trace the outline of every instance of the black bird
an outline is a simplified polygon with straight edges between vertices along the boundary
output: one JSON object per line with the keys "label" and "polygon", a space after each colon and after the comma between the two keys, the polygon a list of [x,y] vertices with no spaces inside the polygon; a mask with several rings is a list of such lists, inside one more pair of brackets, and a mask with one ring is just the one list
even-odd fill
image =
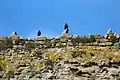
{"label": "black bird", "polygon": [[42,31],[38,30],[37,36],[41,36],[41,32]]}

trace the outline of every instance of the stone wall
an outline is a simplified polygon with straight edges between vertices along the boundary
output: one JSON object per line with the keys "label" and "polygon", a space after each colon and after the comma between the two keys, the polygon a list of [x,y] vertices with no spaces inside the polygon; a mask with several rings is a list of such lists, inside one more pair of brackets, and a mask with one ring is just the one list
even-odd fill
{"label": "stone wall", "polygon": [[42,49],[33,49],[30,51],[28,51],[24,49],[14,49],[16,48],[11,49],[7,49],[3,51],[0,52],[0,80],[120,80],[120,50],[116,48],[110,47],[97,47],[89,46],[85,46],[83,47],[77,47],[72,49],[70,48],[60,48]]}
{"label": "stone wall", "polygon": [[0,36],[0,40],[7,40],[9,38],[6,36]]}
{"label": "stone wall", "polygon": [[85,43],[79,42],[75,42],[73,39],[77,38],[72,36],[63,37],[65,36],[58,38],[50,38],[40,37],[36,39],[38,40],[35,40],[35,43],[37,43],[41,46],[46,47],[51,47],[49,48],[56,47],[61,47],[74,46],[80,46],[84,45],[89,46],[111,46],[112,44],[112,43],[108,41],[104,42],[106,41],[102,41],[98,43],[99,42]]}
{"label": "stone wall", "polygon": [[[97,42],[99,41],[93,42],[80,42],[79,38],[80,39],[83,39],[88,37],[86,36],[87,37],[82,37],[82,38],[78,36],[68,35],[64,35],[66,36],[61,36],[58,38],[53,38],[43,37],[39,37],[35,39],[31,40],[32,39],[24,39],[12,40],[8,39],[10,40],[7,40],[7,38],[0,37],[0,39],[4,41],[5,39],[7,43],[11,43],[9,41],[12,41],[14,47],[15,45],[15,47],[18,46],[19,47],[20,46],[24,48],[26,47],[26,43],[28,47],[32,47],[31,46],[39,48],[60,48],[67,47],[82,46],[111,46],[112,44],[112,43],[108,41],[104,41],[104,38],[100,40],[103,40],[101,41]],[[12,44],[6,44],[6,46],[8,46],[12,47]],[[4,42],[0,43],[3,44],[3,43]]]}

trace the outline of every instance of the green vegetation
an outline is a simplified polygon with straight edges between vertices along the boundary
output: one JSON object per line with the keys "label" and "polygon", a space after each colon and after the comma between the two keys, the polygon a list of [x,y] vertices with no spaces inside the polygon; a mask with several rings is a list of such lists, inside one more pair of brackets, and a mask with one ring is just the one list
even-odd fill
{"label": "green vegetation", "polygon": [[14,44],[17,45],[21,44],[20,43],[20,40],[18,39],[19,40],[14,40]]}
{"label": "green vegetation", "polygon": [[88,37],[84,38],[80,38],[79,36],[75,38],[72,39],[72,43],[75,45],[78,45],[80,43],[89,43],[97,41],[95,40],[95,36],[94,35],[90,35],[89,39]]}
{"label": "green vegetation", "polygon": [[13,48],[13,43],[11,39],[6,39],[8,40],[5,40],[3,44],[4,44],[6,48]]}
{"label": "green vegetation", "polygon": [[117,39],[115,36],[110,36],[110,41],[113,43],[115,43]]}
{"label": "green vegetation", "polygon": [[[22,62],[22,64],[28,62],[26,61],[30,61],[31,65],[31,71],[33,74],[39,72],[48,66],[54,67],[55,64],[60,60],[71,62],[76,62],[93,63],[97,63],[99,64],[101,60],[110,60],[114,59],[119,61],[120,59],[120,53],[119,48],[115,47],[104,47],[88,46],[78,46],[71,49],[72,48],[64,48],[60,49],[62,48],[52,50],[40,49],[33,49],[34,47],[32,43],[29,43],[29,46],[27,43],[27,47],[31,49],[31,51],[34,51],[34,53],[30,53],[29,51],[27,55],[25,51],[25,54],[20,54],[18,53],[15,57],[15,61],[12,62],[10,56],[4,55],[0,55],[0,71],[5,71],[10,76],[12,76],[16,70],[18,65],[19,66]],[[29,55],[33,54],[32,57]],[[14,53],[16,53],[15,51]],[[38,59],[40,60],[37,60]]]}
{"label": "green vegetation", "polygon": [[25,43],[25,45],[26,49],[30,50],[35,48],[35,43],[29,42],[27,43]]}
{"label": "green vegetation", "polygon": [[90,42],[95,42],[96,40],[95,41],[95,36],[94,35],[90,35]]}
{"label": "green vegetation", "polygon": [[[99,60],[104,59],[109,59],[114,57],[112,56],[116,56],[116,59],[120,59],[120,54],[114,55],[114,53],[120,49],[113,47],[112,48],[108,47],[105,48],[92,46],[83,46],[81,47],[77,47],[72,50],[70,49],[63,50],[60,52],[58,52],[54,51],[49,53],[48,55],[49,59],[50,59],[54,62],[58,60],[59,58],[63,59],[67,61],[71,61],[69,62],[73,61],[71,62],[78,61],[76,62],[81,61],[90,62],[88,61],[99,63]],[[118,53],[120,53],[119,51]]]}
{"label": "green vegetation", "polygon": [[10,61],[10,57],[8,56],[0,56],[0,71],[5,71],[9,76],[13,74],[14,74],[15,68],[16,67],[12,65],[14,64]]}

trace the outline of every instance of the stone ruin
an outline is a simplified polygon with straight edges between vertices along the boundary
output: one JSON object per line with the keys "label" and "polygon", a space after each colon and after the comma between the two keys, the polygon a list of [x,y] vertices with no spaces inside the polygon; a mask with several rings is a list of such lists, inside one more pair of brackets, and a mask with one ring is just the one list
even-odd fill
{"label": "stone ruin", "polygon": [[107,33],[106,32],[104,37],[107,39],[110,39],[111,36],[114,36],[118,39],[120,39],[120,35],[116,33],[113,32],[111,28],[110,28]]}
{"label": "stone ruin", "polygon": [[[45,47],[43,46],[47,47],[45,46],[54,47],[67,46],[71,46],[75,45],[74,42],[76,41],[73,41],[74,39],[79,38],[83,39],[85,38],[89,38],[89,36],[87,36],[73,35],[69,34],[69,27],[67,23],[65,23],[64,26],[64,30],[60,36],[56,37],[48,37],[42,36],[42,34],[40,30],[39,29],[36,35],[37,35],[37,38],[30,38],[30,39],[28,38],[24,39],[24,37],[20,36],[17,35],[17,32],[13,32],[10,37],[10,39],[12,39],[14,41],[19,39],[20,40],[25,40],[25,43],[32,42],[39,43],[37,44],[41,46]],[[107,46],[111,46],[112,42],[111,43],[109,39],[111,35],[112,36],[116,36],[119,40],[119,41],[116,42],[120,42],[120,36],[119,34],[115,33],[113,33],[112,29],[109,29],[107,33],[106,33],[104,37],[103,36],[101,37],[96,37],[94,34],[96,41],[97,42],[91,43],[86,43],[78,42],[80,43],[75,46],[78,46],[82,44],[86,45],[90,46],[88,45],[99,46],[104,46],[102,45]],[[100,36],[102,35],[97,35]]]}

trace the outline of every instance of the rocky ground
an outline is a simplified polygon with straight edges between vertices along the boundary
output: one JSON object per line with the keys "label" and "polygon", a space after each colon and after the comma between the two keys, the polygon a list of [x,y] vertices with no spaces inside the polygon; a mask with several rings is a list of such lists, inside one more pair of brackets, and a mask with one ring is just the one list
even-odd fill
{"label": "rocky ground", "polygon": [[15,49],[17,48],[12,49],[8,49],[0,52],[0,80],[120,80],[120,50],[119,48],[111,47],[104,47],[86,46],[81,46],[77,47],[70,47],[58,48],[40,49],[35,49],[27,50],[23,48],[24,49]]}

